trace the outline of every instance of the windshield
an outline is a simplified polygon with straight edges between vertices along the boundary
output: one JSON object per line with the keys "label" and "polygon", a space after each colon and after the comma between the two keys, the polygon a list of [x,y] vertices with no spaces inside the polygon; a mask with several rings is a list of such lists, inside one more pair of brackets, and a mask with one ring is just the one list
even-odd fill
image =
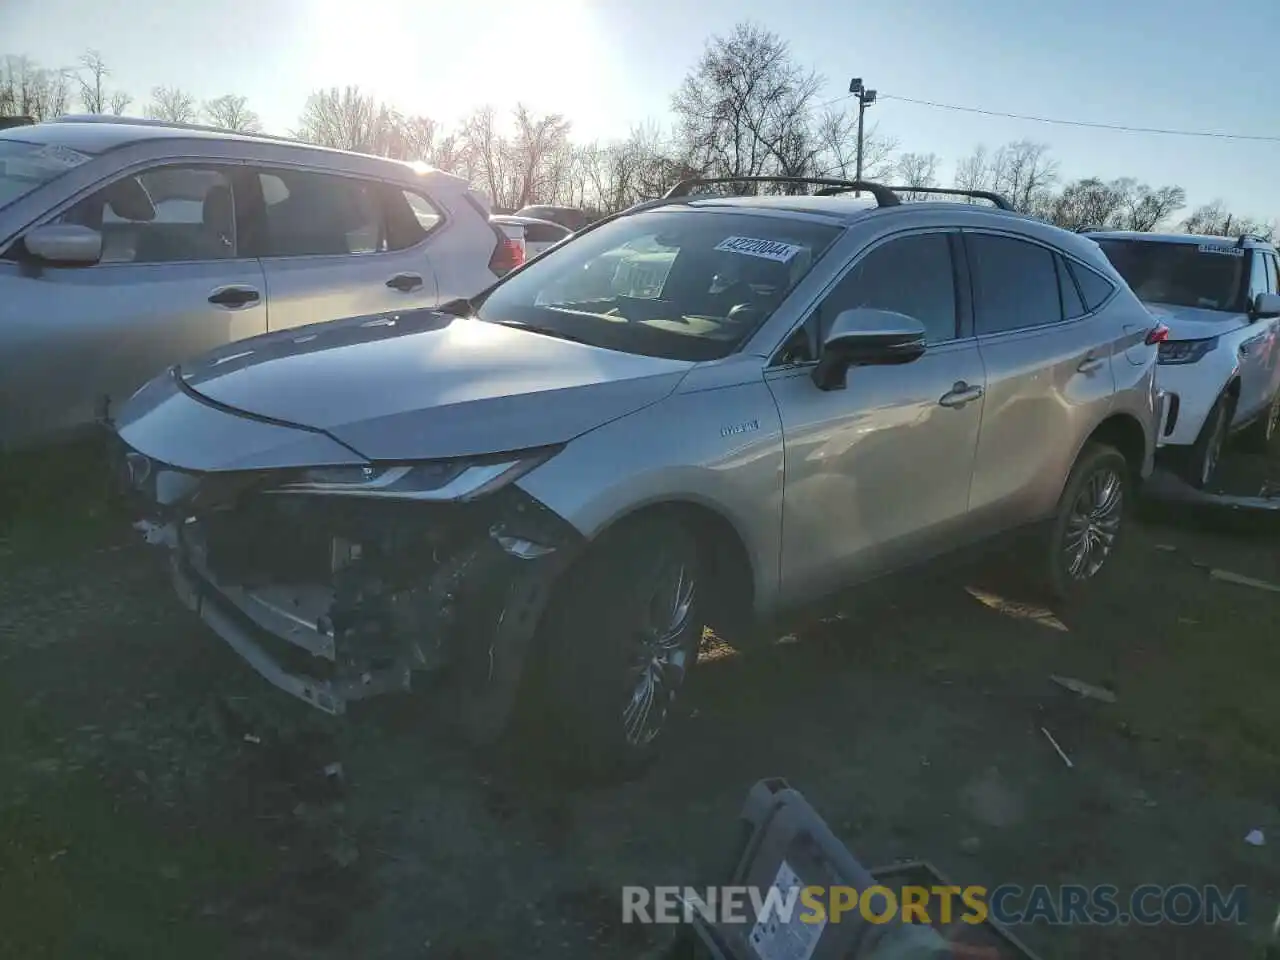
{"label": "windshield", "polygon": [[660,210],[622,217],[569,242],[498,286],[479,304],[478,315],[482,320],[526,326],[553,335],[621,351],[684,360],[713,360],[729,354],[768,318],[839,233],[840,228],[795,218],[683,209]]}
{"label": "windshield", "polygon": [[6,138],[0,140],[0,208],[20,198],[53,179],[91,159],[89,154],[54,144],[41,144]]}
{"label": "windshield", "polygon": [[1106,239],[1099,239],[1098,244],[1141,301],[1239,313],[1243,308],[1243,275],[1246,251],[1225,240],[1219,244]]}

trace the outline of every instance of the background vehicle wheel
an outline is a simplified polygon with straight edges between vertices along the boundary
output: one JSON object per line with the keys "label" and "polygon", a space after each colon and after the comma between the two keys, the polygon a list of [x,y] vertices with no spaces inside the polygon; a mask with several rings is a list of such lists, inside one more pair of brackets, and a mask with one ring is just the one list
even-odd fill
{"label": "background vehicle wheel", "polygon": [[1272,442],[1280,428],[1280,392],[1278,392],[1270,406],[1243,434],[1242,439],[1247,449],[1257,453],[1265,453],[1269,452]]}
{"label": "background vehicle wheel", "polygon": [[649,761],[671,721],[672,705],[696,659],[704,627],[697,544],[692,534],[672,518],[648,516],[643,522],[627,523],[607,535],[568,572],[542,624],[541,692],[553,726],[550,732],[570,765],[594,776],[618,776],[637,772]]}
{"label": "background vehicle wheel", "polygon": [[1225,394],[1218,398],[1208,415],[1197,439],[1188,453],[1184,467],[1185,479],[1194,487],[1201,489],[1208,487],[1216,473],[1227,438],[1231,413],[1231,399]]}
{"label": "background vehicle wheel", "polygon": [[1070,600],[1096,578],[1110,560],[1120,539],[1128,505],[1130,465],[1117,450],[1104,444],[1090,442],[1082,451],[1067,480],[1051,530],[1048,546],[1046,586],[1055,600]]}

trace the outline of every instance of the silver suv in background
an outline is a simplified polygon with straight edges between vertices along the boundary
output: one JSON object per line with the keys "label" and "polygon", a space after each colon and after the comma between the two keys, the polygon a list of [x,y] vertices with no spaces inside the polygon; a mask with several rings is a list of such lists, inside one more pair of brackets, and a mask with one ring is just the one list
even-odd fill
{"label": "silver suv in background", "polygon": [[74,117],[0,131],[0,450],[74,437],[171,364],[221,345],[263,333],[355,313],[423,307],[475,294],[516,264],[503,235],[488,223],[488,202],[461,179],[437,170],[281,140],[149,121]]}
{"label": "silver suv in background", "polygon": [[146,510],[148,538],[166,548],[180,597],[272,683],[322,709],[340,713],[349,701],[408,686],[414,673],[439,675],[433,693],[474,737],[493,736],[521,701],[569,755],[597,769],[633,768],[653,752],[707,624],[737,644],[770,634],[751,629],[847,587],[1012,533],[1033,533],[1027,563],[1055,596],[1069,597],[1106,570],[1139,482],[1151,469],[1159,402],[1155,384],[1156,344],[1164,334],[1092,241],[1004,209],[943,202],[902,203],[890,187],[823,180],[825,196],[706,196],[720,181],[693,181],[574,236],[472,300],[437,310],[359,317],[268,335],[180,365],[142,389],[119,416],[120,468]]}

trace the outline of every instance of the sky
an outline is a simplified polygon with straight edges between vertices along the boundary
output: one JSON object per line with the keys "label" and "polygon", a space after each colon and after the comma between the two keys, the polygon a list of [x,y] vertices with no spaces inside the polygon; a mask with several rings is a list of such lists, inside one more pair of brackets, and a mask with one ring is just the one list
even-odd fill
{"label": "sky", "polygon": [[1133,176],[1152,185],[1179,184],[1187,189],[1189,207],[1219,199],[1235,212],[1265,220],[1280,218],[1280,0],[1070,0],[700,0],[360,0],[18,0],[0,0],[0,54],[26,54],[46,66],[72,65],[89,46],[100,51],[112,72],[110,84],[130,90],[142,103],[153,85],[177,85],[205,100],[225,93],[244,94],[273,133],[293,130],[307,95],[314,88],[357,84],[401,109],[451,124],[483,103],[505,111],[520,100],[537,110],[567,115],[579,140],[616,139],[644,121],[669,122],[671,94],[698,58],[708,37],[749,19],[787,39],[796,58],[826,77],[823,100],[844,95],[856,75],[881,94],[1017,114],[1103,123],[1276,137],[1272,142],[1105,131],[985,116],[881,98],[866,116],[905,150],[940,154],[947,184],[955,161],[976,147],[1027,138],[1049,144],[1065,178]]}

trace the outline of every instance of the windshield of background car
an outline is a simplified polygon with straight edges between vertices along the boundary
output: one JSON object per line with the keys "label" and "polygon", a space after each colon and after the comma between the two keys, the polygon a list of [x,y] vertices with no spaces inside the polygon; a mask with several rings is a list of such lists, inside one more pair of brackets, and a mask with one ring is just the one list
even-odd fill
{"label": "windshield of background car", "polygon": [[1242,312],[1243,272],[1247,263],[1246,251],[1227,240],[1220,244],[1108,239],[1098,239],[1098,243],[1113,265],[1141,301],[1231,312]]}
{"label": "windshield of background car", "polygon": [[496,287],[477,306],[482,320],[524,326],[609,349],[666,358],[699,361],[726,357],[767,319],[839,234],[837,226],[796,218],[682,208],[647,212],[619,218],[571,240]]}
{"label": "windshield of background car", "polygon": [[15,201],[51,180],[92,159],[91,155],[56,144],[42,144],[7,138],[0,138],[0,208]]}

